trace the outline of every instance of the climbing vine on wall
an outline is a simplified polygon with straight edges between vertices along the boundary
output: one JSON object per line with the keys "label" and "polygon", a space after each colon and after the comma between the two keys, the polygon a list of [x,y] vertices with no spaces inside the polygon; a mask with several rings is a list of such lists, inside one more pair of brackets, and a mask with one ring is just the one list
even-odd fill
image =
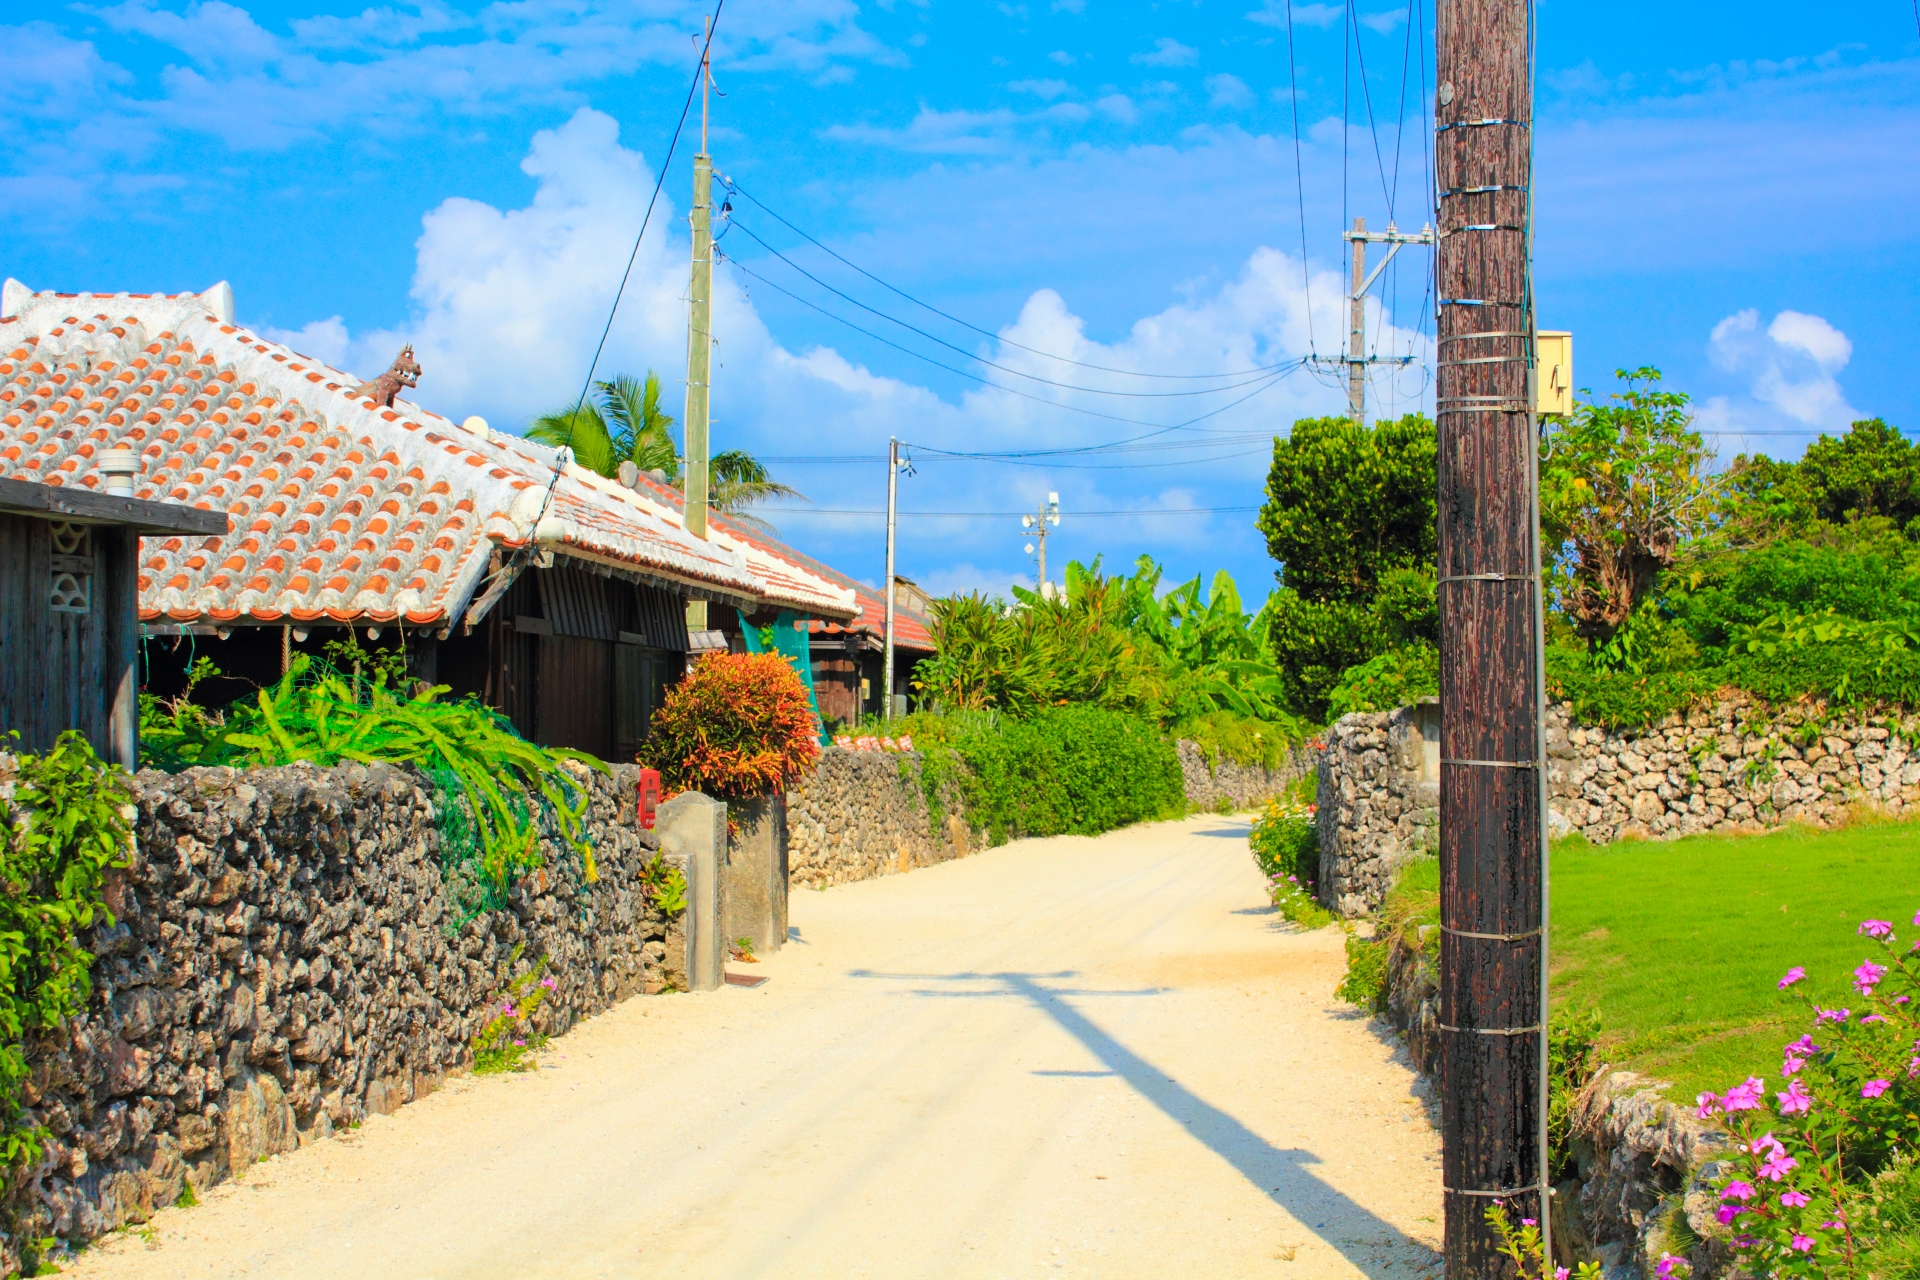
{"label": "climbing vine on wall", "polygon": [[130,864],[134,807],[124,771],[99,760],[83,735],[68,730],[46,754],[0,755],[0,1163],[15,1170],[39,1159],[47,1133],[41,1127],[23,1121],[22,1089],[29,1075],[28,1042],[83,1009],[91,990],[90,967],[94,956],[80,945],[80,935],[98,921],[113,922],[102,900],[107,871]]}

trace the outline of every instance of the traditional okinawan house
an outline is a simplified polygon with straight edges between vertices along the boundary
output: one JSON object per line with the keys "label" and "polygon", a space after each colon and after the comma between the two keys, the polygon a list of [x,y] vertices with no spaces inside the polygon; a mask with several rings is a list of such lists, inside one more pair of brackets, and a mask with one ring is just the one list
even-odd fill
{"label": "traditional okinawan house", "polygon": [[138,760],[139,625],[137,580],[141,538],[225,534],[230,526],[225,513],[130,497],[134,456],[124,453],[105,460],[109,491],[0,478],[0,750],[10,745],[37,753],[49,749],[68,728],[82,732],[100,757],[133,770]]}
{"label": "traditional okinawan house", "polygon": [[686,602],[695,598],[751,613],[782,608],[835,619],[856,613],[852,593],[786,565],[765,564],[726,541],[694,538],[657,503],[573,463],[569,455],[492,429],[476,417],[457,424],[399,398],[421,375],[408,350],[376,381],[367,384],[234,325],[231,292],[224,284],[199,295],[39,295],[10,280],[0,298],[0,475],[73,490],[102,491],[102,453],[124,446],[138,455],[135,495],[230,515],[225,536],[176,533],[143,541],[137,581],[148,687],[176,693],[194,656],[211,656],[229,680],[225,697],[277,680],[297,653],[315,654],[350,631],[370,644],[404,647],[412,674],[495,706],[530,740],[616,758],[630,756],[664,690],[687,666]]}
{"label": "traditional okinawan house", "polygon": [[[885,601],[882,592],[850,579],[862,612],[846,623],[816,620],[809,624],[816,684],[822,712],[849,727],[883,716]],[[903,715],[920,705],[912,684],[917,665],[934,654],[933,625],[924,595],[909,580],[896,576],[893,697],[895,715]]]}
{"label": "traditional okinawan house", "polygon": [[[741,548],[761,576],[774,581],[785,575],[825,583],[849,595],[857,611],[835,615],[819,608],[807,614],[772,607],[749,613],[726,607],[708,609],[710,632],[698,642],[709,647],[744,651],[758,646],[756,636],[771,628],[783,647],[808,674],[819,714],[828,722],[848,727],[883,715],[885,600],[879,591],[791,547],[754,522],[710,512],[709,531],[716,540]],[[927,598],[911,580],[896,575],[894,709],[902,714],[915,703],[911,684],[914,667],[935,652]],[[635,489],[680,517],[684,498],[678,489],[642,475]]]}

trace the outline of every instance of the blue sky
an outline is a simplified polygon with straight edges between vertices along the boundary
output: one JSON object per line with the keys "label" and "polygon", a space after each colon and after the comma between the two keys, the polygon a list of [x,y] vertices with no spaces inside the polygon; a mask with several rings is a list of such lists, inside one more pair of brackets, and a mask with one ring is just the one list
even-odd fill
{"label": "blue sky", "polygon": [[[1417,227],[1424,217],[1431,5],[1292,3],[1292,77],[1285,0],[1121,4],[1090,0],[728,0],[717,42],[714,162],[742,188],[716,291],[715,443],[780,458],[879,456],[890,433],[919,446],[903,511],[1013,512],[1057,490],[1065,513],[1049,559],[1156,555],[1177,577],[1227,567],[1257,601],[1273,570],[1247,512],[1189,513],[1259,503],[1269,436],[1304,414],[1340,411],[1342,393],[1307,374],[1242,375],[1338,346],[1344,219]],[[0,167],[0,271],[41,289],[175,291],[231,281],[242,321],[368,377],[410,339],[425,365],[421,404],[511,428],[577,394],[690,78],[702,8],[656,0],[525,0],[488,4],[130,2],[53,8],[0,32],[0,107],[14,124]],[[1910,0],[1823,6],[1545,2],[1540,5],[1536,275],[1542,326],[1575,331],[1577,382],[1604,393],[1617,366],[1659,365],[1723,446],[1795,455],[1813,432],[1871,414],[1920,428],[1911,354],[1920,315],[1920,37]],[[689,138],[682,141],[615,325],[601,372],[659,370],[680,398]],[[884,486],[883,464],[790,462],[775,468],[819,509],[774,517],[794,543],[869,580],[881,574],[881,523]],[[900,567],[937,590],[1003,585],[1032,571],[1017,518],[910,517],[902,521]],[[1381,349],[1424,355],[1426,258],[1410,250],[1383,280],[1372,325]],[[1001,464],[948,460],[936,453],[1090,447],[1203,416],[1143,443],[1180,445]],[[775,214],[915,298],[977,328],[960,326],[853,273],[780,223]],[[1376,387],[1375,405],[1420,407],[1427,381],[1417,365]],[[1009,395],[859,333],[779,291],[784,289],[951,368],[1029,392]],[[767,252],[762,241],[842,292],[951,344],[944,347],[825,291]]]}

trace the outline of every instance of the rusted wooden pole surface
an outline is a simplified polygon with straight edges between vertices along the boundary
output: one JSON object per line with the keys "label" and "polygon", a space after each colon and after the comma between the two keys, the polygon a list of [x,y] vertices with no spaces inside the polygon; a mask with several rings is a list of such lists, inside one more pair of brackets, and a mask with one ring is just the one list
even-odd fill
{"label": "rusted wooden pole surface", "polygon": [[1498,1276],[1505,1269],[1483,1215],[1491,1198],[1502,1198],[1514,1217],[1548,1221],[1542,1191],[1544,879],[1539,656],[1536,449],[1529,391],[1533,322],[1528,273],[1531,94],[1529,6],[1524,0],[1442,0],[1437,7],[1436,179],[1438,188],[1438,547],[1441,654],[1441,998],[1446,1272],[1449,1280]]}

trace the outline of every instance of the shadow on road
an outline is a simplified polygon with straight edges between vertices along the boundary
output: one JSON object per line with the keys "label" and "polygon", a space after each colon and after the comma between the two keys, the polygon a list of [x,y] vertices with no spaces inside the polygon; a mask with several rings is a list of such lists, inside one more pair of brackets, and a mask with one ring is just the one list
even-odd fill
{"label": "shadow on road", "polygon": [[1242,822],[1229,826],[1215,827],[1183,833],[1187,835],[1224,839],[1245,840],[1250,832],[1250,824]]}
{"label": "shadow on road", "polygon": [[[1321,1161],[1310,1151],[1275,1147],[1228,1113],[1208,1103],[1130,1049],[1066,1001],[1069,996],[1153,996],[1165,989],[1103,990],[1047,986],[1048,981],[1077,977],[1074,971],[1040,974],[1011,972],[936,974],[890,973],[854,969],[853,977],[911,981],[995,983],[998,988],[981,991],[923,989],[915,994],[939,998],[1020,997],[1045,1013],[1168,1117],[1188,1127],[1190,1132],[1272,1200],[1369,1276],[1385,1276],[1393,1269],[1408,1275],[1406,1253],[1416,1255],[1415,1267],[1439,1265],[1440,1255],[1345,1195],[1312,1172]],[[1383,1257],[1387,1250],[1402,1254],[1396,1258]]]}

